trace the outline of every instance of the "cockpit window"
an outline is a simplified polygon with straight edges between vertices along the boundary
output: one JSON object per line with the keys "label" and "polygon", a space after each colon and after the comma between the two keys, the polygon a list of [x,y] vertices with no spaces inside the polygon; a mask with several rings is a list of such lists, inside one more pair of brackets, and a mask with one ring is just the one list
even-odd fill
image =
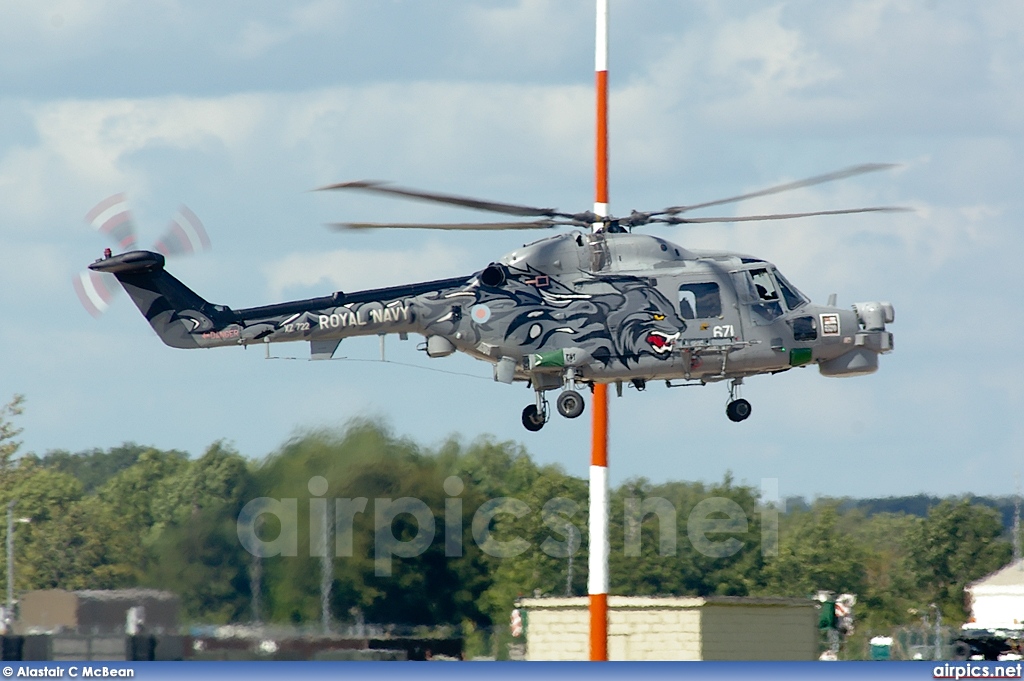
{"label": "cockpit window", "polygon": [[810,301],[794,287],[776,270],[774,273],[783,297],[789,310],[793,310]]}
{"label": "cockpit window", "polygon": [[783,311],[775,285],[766,268],[760,268],[751,270],[733,272],[732,275],[740,302],[749,306],[751,321],[756,325],[769,325],[782,315]]}
{"label": "cockpit window", "polygon": [[719,285],[714,282],[703,282],[699,283],[684,283],[679,288],[679,302],[680,316],[685,319],[699,319],[717,317],[722,315],[721,299]]}
{"label": "cockpit window", "polygon": [[760,300],[765,301],[775,301],[780,299],[774,283],[766,268],[750,270],[750,273],[757,293]]}

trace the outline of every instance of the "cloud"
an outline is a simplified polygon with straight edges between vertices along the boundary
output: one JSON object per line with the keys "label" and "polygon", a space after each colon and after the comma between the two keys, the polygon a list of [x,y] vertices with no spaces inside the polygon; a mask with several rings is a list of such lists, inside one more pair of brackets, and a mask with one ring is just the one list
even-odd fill
{"label": "cloud", "polygon": [[[116,15],[120,5],[132,4],[117,0],[50,0],[46,2],[31,0],[7,0],[3,6],[3,20],[0,24],[0,35],[5,49],[16,46],[44,43],[51,48],[68,39],[68,33],[78,34],[96,31]],[[5,70],[17,66],[5,62]]]}
{"label": "cloud", "polygon": [[285,43],[320,33],[334,32],[336,27],[345,23],[346,5],[330,0],[315,0],[290,9],[283,17],[275,17],[271,20],[255,19],[248,21],[242,28],[237,37],[226,46],[226,52],[231,55],[247,59],[260,56]]}
{"label": "cloud", "polygon": [[361,250],[341,249],[328,252],[304,253],[292,253],[265,266],[263,271],[267,278],[271,299],[282,299],[289,291],[300,288],[313,288],[325,283],[337,290],[350,291],[383,287],[470,274],[476,268],[468,263],[470,258],[462,251],[431,242],[424,248],[413,251],[405,249],[393,250]]}
{"label": "cloud", "polygon": [[842,72],[822,55],[807,46],[799,30],[782,27],[781,23],[782,5],[777,5],[724,24],[717,32],[712,42],[708,61],[710,74],[720,83],[729,83],[735,88],[758,95],[784,95],[835,79]]}
{"label": "cloud", "polygon": [[0,239],[0,290],[8,292],[5,296],[5,307],[10,311],[16,307],[29,311],[39,300],[51,298],[57,295],[73,296],[68,272],[72,270],[66,252],[56,245],[47,243],[16,244]]}
{"label": "cloud", "polygon": [[24,105],[25,113],[31,118],[37,137],[35,144],[9,147],[0,159],[0,191],[10,199],[0,211],[13,213],[15,229],[36,229],[43,220],[67,219],[66,209],[73,203],[75,223],[94,202],[111,192],[126,189],[135,196],[146,192],[147,179],[133,163],[133,155],[148,149],[165,148],[203,150],[215,145],[231,148],[236,152],[249,141],[261,115],[260,98],[238,95],[207,99],[172,97],[142,99],[70,100]]}
{"label": "cloud", "polygon": [[513,66],[515,70],[507,72],[505,80],[514,80],[525,70],[539,74],[559,73],[561,64],[580,61],[579,43],[572,38],[582,22],[591,25],[592,19],[578,5],[552,0],[519,0],[511,3],[470,3],[464,9],[464,31],[471,40],[476,52],[497,57]]}

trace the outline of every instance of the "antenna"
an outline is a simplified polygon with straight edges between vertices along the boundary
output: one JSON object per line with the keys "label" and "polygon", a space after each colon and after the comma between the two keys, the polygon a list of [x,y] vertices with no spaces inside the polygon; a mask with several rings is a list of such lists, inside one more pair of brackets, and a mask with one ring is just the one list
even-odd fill
{"label": "antenna", "polygon": [[[589,566],[588,582],[590,629],[590,661],[607,661],[607,613],[609,540],[608,460],[607,451],[608,426],[607,385],[595,382],[592,403],[592,438],[589,489]],[[596,104],[595,215],[608,216],[608,79],[608,0],[596,0],[596,33],[595,46]],[[595,233],[603,229],[603,223],[595,222],[592,227]]]}
{"label": "antenna", "polygon": [[1024,568],[1022,564],[1021,538],[1020,529],[1021,503],[1021,490],[1020,473],[1015,473],[1016,487],[1014,511],[1013,534],[1013,561],[1017,566],[1019,570]]}

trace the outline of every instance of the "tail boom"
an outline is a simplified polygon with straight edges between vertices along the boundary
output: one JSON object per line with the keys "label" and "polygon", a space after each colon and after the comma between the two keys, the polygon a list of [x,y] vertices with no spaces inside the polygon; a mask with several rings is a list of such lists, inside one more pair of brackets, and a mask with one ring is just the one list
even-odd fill
{"label": "tail boom", "polygon": [[394,333],[422,332],[415,299],[418,295],[464,286],[471,278],[465,277],[346,294],[339,292],[323,297],[237,310],[207,302],[164,269],[164,259],[161,254],[145,251],[133,251],[96,261],[89,269],[113,273],[165,344],[178,348],[211,347],[306,340],[316,344],[348,337]]}

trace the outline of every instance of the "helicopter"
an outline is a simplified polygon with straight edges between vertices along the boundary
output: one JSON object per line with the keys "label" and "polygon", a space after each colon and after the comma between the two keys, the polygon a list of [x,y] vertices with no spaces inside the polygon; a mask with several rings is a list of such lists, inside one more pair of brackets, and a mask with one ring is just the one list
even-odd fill
{"label": "helicopter", "polygon": [[557,390],[556,409],[562,417],[578,418],[586,407],[581,391],[597,383],[614,384],[620,397],[624,382],[642,391],[654,380],[671,387],[728,382],[727,418],[736,423],[749,418],[753,406],[739,395],[745,378],[816,364],[822,376],[857,376],[876,372],[880,355],[893,351],[893,336],[886,326],[894,321],[894,307],[886,301],[855,303],[850,310],[837,307],[834,293],[825,305],[814,304],[766,260],[741,253],[688,249],[635,229],[652,224],[670,225],[786,219],[822,215],[902,211],[899,207],[873,207],[799,213],[722,217],[688,217],[684,213],[891,168],[891,164],[865,164],[724,199],[614,217],[482,200],[399,187],[372,180],[326,185],[322,190],[366,192],[517,216],[520,221],[472,223],[339,223],[338,229],[423,228],[469,230],[570,228],[519,248],[465,276],[348,293],[340,291],[321,297],[238,310],[206,301],[166,271],[162,254],[138,249],[113,256],[108,251],[88,268],[114,275],[164,343],[174,348],[202,348],[298,341],[309,341],[312,360],[332,358],[342,339],[359,336],[419,334],[426,339],[420,348],[432,359],[462,352],[492,365],[495,382],[528,384],[535,399],[522,410],[522,423],[528,431],[539,431],[551,417],[546,393]]}

